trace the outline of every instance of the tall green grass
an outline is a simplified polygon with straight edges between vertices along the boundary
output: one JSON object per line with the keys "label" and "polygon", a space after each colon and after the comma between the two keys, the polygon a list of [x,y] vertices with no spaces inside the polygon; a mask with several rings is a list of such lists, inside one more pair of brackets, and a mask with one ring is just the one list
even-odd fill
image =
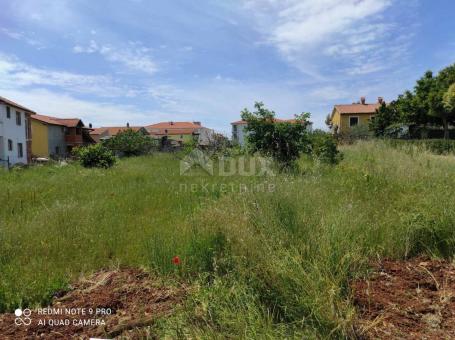
{"label": "tall green grass", "polygon": [[[212,252],[203,243],[212,242],[212,238],[203,239],[198,237],[198,230],[187,229],[187,222],[195,212],[226,194],[220,184],[237,184],[240,178],[206,176],[202,170],[193,170],[190,176],[180,176],[179,159],[172,155],[159,154],[154,156],[124,159],[114,168],[107,170],[82,168],[76,164],[64,167],[47,166],[1,173],[0,180],[0,311],[9,310],[21,306],[47,303],[53,293],[63,288],[78,275],[105,267],[122,265],[143,266],[166,273],[176,270],[171,262],[173,256],[190,251],[198,264],[206,267]],[[214,185],[213,190],[204,189],[203,184]],[[250,182],[261,181],[261,178],[251,178]]]}
{"label": "tall green grass", "polygon": [[[105,267],[122,265],[146,267],[160,275],[186,281],[192,288],[184,306],[172,317],[161,321],[156,330],[160,336],[212,338],[217,337],[246,338],[340,338],[352,336],[356,314],[350,298],[349,281],[368,272],[370,259],[380,257],[407,258],[425,253],[431,256],[453,257],[455,246],[455,157],[404,152],[380,142],[364,142],[343,148],[344,158],[338,166],[327,166],[302,158],[299,174],[284,174],[274,177],[209,176],[198,170],[191,176],[180,176],[178,159],[171,155],[160,155],[123,160],[111,170],[83,169],[75,165],[60,168],[44,167],[5,174],[0,177],[0,243],[0,310],[11,310],[19,305],[45,304],[52,294],[79,275]],[[266,182],[274,185],[274,191],[244,192],[222,190],[220,184],[248,184]],[[170,260],[176,254],[182,258],[182,266],[174,266]]]}
{"label": "tall green grass", "polygon": [[[196,306],[205,305],[207,312],[198,318],[194,316],[198,309],[190,304],[182,318],[187,321],[166,323],[164,334],[175,324],[180,325],[177,331],[192,335],[201,333],[201,320],[211,320],[203,324],[207,339],[219,328],[220,319],[212,320],[213,311],[222,316],[229,336],[248,337],[258,329],[268,329],[267,336],[273,338],[294,337],[341,338],[353,336],[356,313],[350,296],[349,283],[353,278],[366,275],[372,259],[388,257],[401,259],[423,254],[438,257],[452,257],[455,250],[455,158],[435,156],[427,154],[408,154],[389,147],[381,142],[363,142],[343,149],[344,161],[336,167],[327,167],[302,160],[301,168],[306,170],[303,175],[281,176],[276,179],[276,192],[272,193],[222,198],[192,222],[202,230],[224,234],[227,241],[225,253],[217,261],[219,268],[214,280],[221,280],[230,294],[235,311],[231,311],[228,306],[222,309],[225,315],[218,311],[223,293],[210,299],[202,298]],[[271,328],[264,328],[256,321],[237,323],[234,331],[229,320],[239,315],[247,321],[253,304],[255,313],[262,312],[261,322],[267,324],[269,319],[273,320]],[[242,299],[236,291],[250,290],[255,301]],[[207,289],[220,289],[215,285],[207,284]]]}

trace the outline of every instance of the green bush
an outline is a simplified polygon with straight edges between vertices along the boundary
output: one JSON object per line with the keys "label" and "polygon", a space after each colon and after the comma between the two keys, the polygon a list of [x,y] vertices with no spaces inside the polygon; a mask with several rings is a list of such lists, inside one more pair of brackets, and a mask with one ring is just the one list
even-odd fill
{"label": "green bush", "polygon": [[126,156],[126,157],[143,155],[150,153],[153,148],[157,146],[153,139],[139,131],[135,131],[131,129],[127,129],[120,132],[115,136],[111,138],[104,142],[105,147],[111,150],[116,154],[120,156]]}
{"label": "green bush", "polygon": [[338,139],[345,144],[351,144],[359,140],[368,140],[374,137],[374,132],[370,131],[368,126],[366,125],[358,125],[354,127],[353,127],[348,131],[338,134]]}
{"label": "green bush", "polygon": [[116,163],[116,159],[112,151],[105,147],[101,144],[95,144],[89,146],[76,148],[73,153],[79,160],[82,166],[89,168],[92,167],[103,168],[107,168],[111,167]]}
{"label": "green bush", "polygon": [[439,155],[455,155],[455,140],[433,139],[428,139],[426,140],[388,140],[388,144],[396,148],[402,149],[406,151],[411,151],[411,149],[416,149],[419,151],[424,151]]}
{"label": "green bush", "polygon": [[451,140],[430,140],[432,141],[427,141],[428,150],[432,152],[433,153],[442,155],[443,154],[455,154],[455,141]]}
{"label": "green bush", "polygon": [[337,148],[337,143],[333,135],[319,130],[317,130],[310,135],[311,150],[311,154],[313,158],[329,164],[334,164],[338,163],[341,158],[341,154]]}

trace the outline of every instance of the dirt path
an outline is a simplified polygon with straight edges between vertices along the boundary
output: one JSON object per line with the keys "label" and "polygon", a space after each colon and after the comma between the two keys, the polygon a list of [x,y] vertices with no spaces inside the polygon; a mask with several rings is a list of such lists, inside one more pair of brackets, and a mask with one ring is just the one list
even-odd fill
{"label": "dirt path", "polygon": [[136,269],[124,269],[116,271],[101,271],[84,280],[77,282],[69,292],[58,294],[49,308],[22,311],[22,315],[18,316],[14,313],[0,315],[0,339],[62,339],[75,338],[86,339],[90,337],[109,338],[124,336],[130,339],[143,337],[145,330],[140,331],[136,329],[152,325],[157,318],[170,314],[177,305],[181,303],[185,295],[185,287],[177,288],[163,287],[147,273]]}
{"label": "dirt path", "polygon": [[408,261],[399,261],[385,260],[375,265],[377,271],[367,280],[360,280],[353,282],[352,287],[354,294],[354,300],[359,310],[360,318],[358,325],[358,332],[361,337],[380,339],[455,339],[455,267],[451,262],[418,258]]}

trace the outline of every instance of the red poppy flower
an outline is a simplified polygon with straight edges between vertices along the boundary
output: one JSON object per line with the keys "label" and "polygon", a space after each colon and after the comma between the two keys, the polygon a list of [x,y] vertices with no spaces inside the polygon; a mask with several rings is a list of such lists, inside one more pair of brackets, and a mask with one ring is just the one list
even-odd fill
{"label": "red poppy flower", "polygon": [[172,259],[172,263],[175,265],[179,265],[181,262],[180,257],[178,256],[174,256]]}

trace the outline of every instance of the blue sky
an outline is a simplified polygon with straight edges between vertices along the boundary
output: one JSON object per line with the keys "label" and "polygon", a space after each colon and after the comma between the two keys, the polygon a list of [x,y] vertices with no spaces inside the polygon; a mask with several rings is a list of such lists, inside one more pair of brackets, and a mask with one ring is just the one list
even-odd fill
{"label": "blue sky", "polygon": [[245,107],[252,108],[254,101],[262,101],[280,117],[286,118],[302,112],[311,112],[316,127],[324,127],[324,118],[336,103],[350,103],[362,96],[373,102],[381,95],[389,101],[413,85],[428,68],[436,71],[455,62],[455,2],[451,0],[203,0],[194,1],[98,0],[0,0],[0,95],[19,102],[43,114],[67,117],[79,117],[95,126],[118,125],[143,125],[163,121],[202,121],[204,125],[226,133],[230,131],[230,122],[238,119],[240,111]]}

